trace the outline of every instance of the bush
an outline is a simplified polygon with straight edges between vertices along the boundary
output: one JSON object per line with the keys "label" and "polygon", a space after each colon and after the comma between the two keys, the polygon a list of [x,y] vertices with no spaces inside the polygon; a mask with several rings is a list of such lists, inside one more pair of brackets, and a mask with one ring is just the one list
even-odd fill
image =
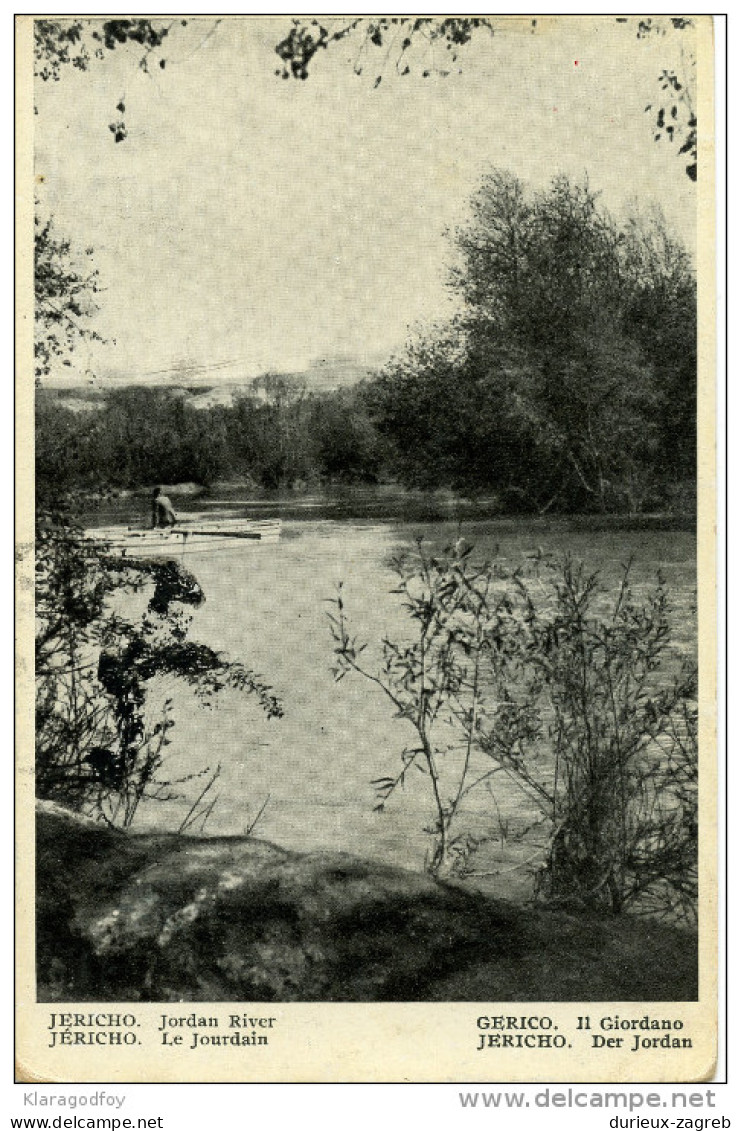
{"label": "bush", "polygon": [[535,882],[536,894],[551,904],[616,913],[629,909],[690,917],[695,911],[697,887],[697,730],[695,666],[677,661],[671,651],[666,589],[662,579],[642,601],[630,592],[630,566],[625,567],[617,593],[610,596],[600,589],[599,578],[568,557],[559,562],[538,556],[523,569],[509,570],[497,563],[473,563],[471,549],[460,542],[440,555],[428,555],[418,541],[415,553],[395,560],[396,588],[415,630],[409,641],[382,640],[382,662],[375,668],[364,656],[366,645],[351,637],[340,592],[330,617],[335,646],[337,680],[354,671],[380,687],[415,734],[415,743],[402,751],[402,771],[374,782],[381,810],[415,766],[428,780],[435,814],[428,868],[435,874],[466,873],[482,839],[465,827],[464,798],[492,784],[495,774],[504,773],[529,796],[544,847]]}
{"label": "bush", "polygon": [[329,614],[336,655],[335,677],[338,681],[353,670],[383,689],[399,716],[413,729],[415,742],[401,751],[402,769],[394,776],[374,780],[377,795],[376,810],[381,811],[412,769],[421,770],[426,776],[434,804],[433,849],[425,864],[436,876],[452,870],[468,853],[469,839],[457,820],[462,802],[479,780],[473,780],[479,714],[484,704],[484,690],[481,679],[482,666],[489,643],[488,625],[493,586],[499,575],[493,566],[472,566],[467,548],[449,552],[439,558],[426,556],[418,540],[416,554],[397,557],[391,564],[400,582],[393,592],[399,595],[414,625],[413,640],[401,642],[382,640],[382,663],[376,672],[365,666],[361,658],[367,646],[350,637],[341,590],[334,603],[336,611]]}
{"label": "bush", "polygon": [[514,574],[513,620],[516,643],[511,664],[492,663],[501,693],[498,704],[486,714],[477,739],[482,749],[524,788],[548,824],[548,846],[535,887],[549,902],[618,913],[628,908],[694,912],[697,880],[697,764],[696,667],[671,661],[667,592],[663,579],[641,601],[630,591],[630,565],[625,567],[616,596],[600,591],[599,576],[567,556],[561,563],[540,562],[533,579]]}
{"label": "bush", "polygon": [[[265,682],[242,665],[228,660],[206,646],[188,640],[190,620],[184,606],[200,604],[205,597],[195,578],[174,561],[129,559],[106,552],[105,548],[86,541],[66,510],[58,509],[41,513],[37,525],[36,594],[36,794],[98,817],[112,825],[130,826],[142,800],[171,800],[182,796],[181,789],[188,781],[202,779],[196,808],[213,786],[219,770],[208,767],[176,782],[161,775],[173,722],[168,699],[158,722],[148,725],[146,708],[152,681],[158,676],[173,675],[190,684],[205,702],[226,686],[255,695],[269,717],[282,715],[281,705]],[[117,595],[131,595],[143,590],[150,594],[145,614],[131,618],[120,611],[126,602],[113,600]],[[210,801],[197,810],[192,807],[185,821],[207,817],[214,802]]]}

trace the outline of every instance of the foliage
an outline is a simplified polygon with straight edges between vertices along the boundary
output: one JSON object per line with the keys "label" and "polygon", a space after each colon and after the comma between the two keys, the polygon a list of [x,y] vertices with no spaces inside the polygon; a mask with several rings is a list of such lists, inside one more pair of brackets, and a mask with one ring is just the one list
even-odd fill
{"label": "foliage", "polygon": [[[85,72],[94,60],[102,60],[107,53],[130,44],[144,49],[139,58],[139,67],[146,73],[149,69],[151,56],[161,47],[176,21],[165,23],[144,18],[118,18],[109,20],[73,19],[34,19],[34,44],[35,76],[45,82],[58,82],[65,67],[69,66]],[[124,141],[128,134],[124,116],[126,108],[122,98],[116,105],[116,117],[108,126],[116,144]],[[159,69],[165,69],[166,58],[160,52],[158,60]]]}
{"label": "foliage", "polygon": [[[670,651],[667,597],[663,582],[641,600],[631,593],[629,565],[612,600],[599,590],[598,577],[568,557],[559,563],[538,556],[525,567],[511,571],[498,563],[473,563],[470,548],[462,542],[438,555],[427,555],[419,541],[415,552],[392,563],[400,583],[395,589],[413,625],[410,640],[383,640],[381,664],[374,666],[349,629],[341,591],[330,615],[335,657],[335,679],[354,671],[380,688],[415,735],[414,744],[403,748],[401,772],[374,782],[381,810],[414,768],[423,772],[429,784],[435,815],[428,866],[433,873],[464,872],[481,841],[466,825],[464,801],[473,791],[493,790],[494,777],[502,772],[527,794],[536,814],[534,826],[546,840],[535,891],[551,904],[615,913],[631,909],[675,916],[694,914],[697,890],[697,814],[696,675],[694,665],[678,665]],[[507,826],[502,795],[494,801],[501,836]]]}
{"label": "foliage", "polygon": [[[219,774],[208,767],[176,782],[161,776],[173,721],[167,699],[161,719],[153,724],[146,711],[152,681],[159,676],[174,676],[190,684],[203,703],[210,704],[215,694],[227,687],[256,696],[267,717],[280,717],[283,709],[269,687],[250,670],[187,638],[190,622],[184,606],[201,604],[205,597],[195,578],[175,562],[163,560],[124,559],[86,541],[65,507],[57,506],[40,513],[37,528],[36,587],[36,783],[38,796],[53,799],[117,825],[130,826],[141,800],[173,800],[185,783],[205,776],[209,779],[200,800]],[[149,594],[145,613],[133,616],[126,612],[136,593]]]}
{"label": "foliage", "polygon": [[[386,74],[407,75],[414,73],[426,79],[432,75],[447,76],[457,62],[460,50],[481,30],[494,34],[496,22],[486,17],[439,17],[397,16],[393,17],[339,17],[334,20],[294,19],[292,29],[275,47],[282,64],[275,73],[283,78],[307,79],[316,55],[344,41],[353,41],[356,48],[352,67],[358,76],[370,68],[375,74],[374,87],[378,87]],[[688,157],[685,172],[693,182],[697,179],[697,122],[694,91],[696,59],[693,51],[685,51],[682,39],[682,76],[673,69],[663,68],[657,79],[663,97],[658,105],[651,103],[644,108],[654,116],[654,137],[657,142],[663,138],[677,145],[679,155]],[[683,32],[694,27],[694,21],[687,17],[616,17],[618,23],[634,24],[637,39]],[[539,20],[531,19],[531,32],[535,32]],[[445,52],[440,63],[440,46]]]}
{"label": "foliage", "polygon": [[331,394],[313,398],[311,402],[308,429],[313,441],[314,457],[320,478],[332,482],[375,482],[384,474],[387,458],[377,429],[371,418],[367,386],[362,385],[354,388],[340,389]]}
{"label": "foliage", "polygon": [[[333,22],[316,19],[294,19],[290,32],[275,48],[283,64],[275,73],[285,79],[292,78],[306,80],[309,75],[309,68],[316,54],[350,37],[354,38],[358,45],[352,70],[360,76],[369,63],[374,66],[370,56],[378,51],[383,55],[375,77],[375,87],[381,84],[385,70],[391,63],[396,74],[408,75],[414,67],[425,79],[432,74],[447,75],[457,61],[460,49],[469,43],[478,30],[492,31],[492,21],[485,17],[442,17],[394,16],[363,18],[337,18]],[[446,53],[444,65],[436,64],[435,46],[443,48]]]}
{"label": "foliage", "polygon": [[[80,70],[87,70],[94,59],[103,59],[106,51],[114,51],[116,47],[132,43],[144,48],[148,52],[160,47],[168,34],[172,24],[157,27],[150,19],[131,19],[92,20],[72,19],[34,19],[34,53],[37,77],[45,81],[59,81],[62,69],[68,65]],[[141,65],[145,67],[146,54]]]}
{"label": "foliage", "polygon": [[[288,34],[274,47],[282,65],[275,73],[284,78],[306,79],[315,54],[352,36],[359,44],[353,68],[356,74],[363,73],[365,56],[374,49],[382,49],[383,61],[376,79],[377,86],[383,77],[383,69],[392,58],[396,73],[403,75],[418,67],[421,75],[446,74],[457,61],[460,50],[469,43],[478,30],[492,31],[492,21],[484,17],[399,17],[294,19]],[[157,63],[162,70],[167,66],[166,56],[159,50],[175,24],[186,26],[187,20],[155,21],[140,18],[106,20],[74,19],[34,20],[34,50],[37,78],[59,81],[61,71],[68,65],[86,71],[93,60],[102,60],[107,52],[130,43],[146,49],[138,64],[148,70],[150,53],[157,52]],[[446,67],[435,63],[435,45],[445,50]],[[213,29],[222,21],[215,19]]]}
{"label": "foliage", "polygon": [[[35,372],[37,379],[50,373],[55,362],[70,366],[69,355],[79,340],[103,340],[95,331],[85,324],[85,320],[97,309],[94,296],[99,292],[98,272],[94,270],[86,272],[78,265],[69,240],[56,236],[52,218],[42,219],[37,211],[34,224]],[[86,249],[85,255],[90,258],[93,249]]]}
{"label": "foliage", "polygon": [[[697,181],[697,118],[695,108],[695,83],[696,57],[694,51],[685,52],[683,43],[681,54],[681,76],[673,69],[662,69],[657,81],[663,94],[660,105],[650,103],[644,108],[654,116],[655,142],[665,138],[669,143],[678,145],[678,154],[688,158],[685,168],[686,175],[693,181]],[[686,17],[645,17],[638,20],[636,35],[640,40],[695,28],[693,19]],[[626,18],[618,18],[618,22],[628,23]]]}
{"label": "foliage", "polygon": [[623,315],[623,326],[628,337],[635,342],[652,376],[658,409],[655,431],[658,441],[655,464],[658,474],[666,478],[693,480],[696,475],[697,310],[697,290],[695,274],[688,253],[668,232],[661,214],[631,215],[625,227],[623,246],[626,272],[633,282]]}
{"label": "foliage", "polygon": [[322,482],[338,480],[372,481],[381,471],[380,442],[370,417],[363,388],[341,390],[332,394],[309,394],[303,389],[259,398],[257,393],[239,395],[231,406],[198,407],[181,391],[131,387],[108,392],[91,402],[88,410],[75,411],[42,388],[37,395],[36,432],[36,466],[38,483],[70,487],[136,488],[156,482],[167,483],[190,481],[208,484],[219,478],[245,477],[267,488],[290,486],[298,482]]}
{"label": "foliage", "polygon": [[398,471],[407,482],[499,492],[503,506],[519,510],[640,510],[659,504],[664,486],[678,475],[694,476],[694,402],[696,354],[695,281],[688,255],[672,238],[660,216],[633,216],[621,224],[603,208],[589,186],[558,175],[545,192],[528,194],[520,181],[507,172],[488,173],[472,201],[470,221],[454,233],[459,259],[450,280],[465,302],[465,316],[427,341],[411,344],[405,354],[391,362],[376,385],[373,400],[378,426],[399,454]]}
{"label": "foliage", "polygon": [[[416,739],[401,752],[402,769],[395,777],[383,777],[373,782],[377,793],[376,810],[381,811],[414,768],[427,777],[434,805],[433,848],[426,867],[436,876],[447,873],[467,854],[468,836],[456,826],[462,802],[481,779],[472,780],[473,744],[483,703],[481,670],[491,619],[500,615],[500,604],[492,595],[499,576],[494,566],[472,566],[466,546],[435,558],[426,555],[419,540],[415,555],[396,558],[391,565],[399,580],[395,590],[414,625],[414,638],[408,642],[382,641],[382,661],[378,671],[364,665],[365,644],[360,644],[350,635],[341,589],[329,615],[336,656],[334,674],[338,682],[351,670],[380,687],[392,703],[399,718],[411,726]],[[463,741],[450,741],[452,732],[463,732]]]}
{"label": "foliage", "polygon": [[[268,488],[342,480],[364,482],[394,475],[407,485],[497,494],[500,508],[516,512],[575,511],[639,512],[670,505],[677,484],[691,484],[695,477],[696,371],[696,283],[689,255],[668,231],[660,213],[634,214],[619,222],[602,208],[588,184],[557,177],[545,192],[531,193],[509,173],[489,173],[472,201],[470,222],[454,234],[460,259],[450,281],[464,299],[465,313],[458,321],[410,344],[405,354],[391,361],[376,381],[326,394],[312,393],[292,375],[268,374],[228,406],[197,407],[183,391],[128,388],[105,394],[89,412],[75,412],[48,396],[37,396],[36,449],[38,482],[75,487],[126,487],[242,476]],[[66,264],[69,247],[47,240],[37,262],[40,298],[37,323],[39,372],[86,327],[66,322],[63,303],[83,316],[87,281]]]}
{"label": "foliage", "polygon": [[663,580],[641,600],[630,589],[630,564],[624,568],[618,592],[610,606],[599,589],[599,576],[567,556],[561,563],[539,562],[534,578],[514,574],[513,624],[516,641],[511,665],[495,656],[491,674],[499,692],[497,706],[481,717],[479,747],[526,792],[548,826],[546,859],[537,877],[537,891],[551,903],[616,913],[629,909],[691,916],[697,912],[697,764],[696,665],[687,663],[677,666],[670,653],[667,593]]}
{"label": "foliage", "polygon": [[[316,56],[343,42],[354,44],[353,72],[360,75],[369,69],[375,73],[374,88],[378,87],[386,75],[448,76],[457,65],[460,51],[482,30],[494,34],[495,22],[488,17],[371,16],[312,19],[298,18],[274,49],[282,62],[275,73],[283,79],[307,80]],[[35,74],[44,81],[58,81],[66,65],[86,71],[93,60],[103,59],[108,51],[131,44],[144,48],[138,66],[147,73],[153,54],[160,69],[164,70],[169,60],[160,49],[175,25],[187,26],[189,20],[118,19],[104,21],[85,19],[34,19]],[[697,122],[694,91],[695,54],[682,44],[682,75],[664,67],[657,79],[663,95],[660,104],[649,103],[644,110],[653,114],[655,140],[667,139],[687,161],[684,171],[694,182],[697,177]],[[616,17],[618,23],[635,23],[637,39],[685,31],[694,27],[692,18],[683,17]],[[116,106],[117,117],[108,126],[118,144],[127,137],[123,99]],[[205,37],[210,37],[222,21],[215,19]],[[538,20],[530,20],[531,32],[536,31]]]}

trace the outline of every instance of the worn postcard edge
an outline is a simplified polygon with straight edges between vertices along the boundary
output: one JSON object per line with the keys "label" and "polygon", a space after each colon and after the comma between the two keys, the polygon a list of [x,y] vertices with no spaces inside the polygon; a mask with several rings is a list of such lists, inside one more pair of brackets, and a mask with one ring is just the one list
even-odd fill
{"label": "worn postcard edge", "polygon": [[[254,1004],[250,1011],[276,1019],[276,1038],[269,1050],[233,1055],[220,1049],[210,1054],[173,1051],[167,1061],[157,1049],[156,1031],[161,1013],[174,1010],[173,1004],[37,1004],[35,1000],[33,712],[33,426],[34,422],[32,233],[33,229],[33,107],[32,16],[16,17],[16,561],[16,1073],[19,1082],[393,1082],[500,1081],[689,1082],[713,1078],[717,1044],[717,767],[716,440],[715,197],[713,58],[713,17],[697,17],[698,117],[700,124],[698,163],[698,491],[697,495],[698,637],[701,771],[699,1001],[676,1003],[572,1003],[316,1004]],[[478,1015],[504,1013],[549,1016],[565,1030],[573,1030],[577,1015],[587,1013],[681,1018],[697,1042],[690,1055],[669,1060],[659,1052],[609,1058],[588,1051],[578,1056],[521,1052],[487,1061],[474,1053]],[[85,1055],[47,1047],[50,1016],[54,1011],[91,1013],[134,1013],[146,1041],[129,1056],[116,1049],[85,1048]],[[225,1017],[233,1006],[198,1002],[178,1010]]]}

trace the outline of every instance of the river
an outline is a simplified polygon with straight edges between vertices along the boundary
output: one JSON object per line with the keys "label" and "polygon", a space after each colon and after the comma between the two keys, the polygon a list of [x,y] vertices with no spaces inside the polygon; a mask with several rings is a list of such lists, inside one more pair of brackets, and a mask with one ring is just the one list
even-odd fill
{"label": "river", "polygon": [[[465,506],[450,499],[368,491],[254,500],[228,491],[175,504],[193,514],[283,516],[282,536],[276,544],[246,543],[235,549],[212,544],[187,550],[184,562],[196,575],[208,599],[193,615],[192,636],[259,671],[283,700],[285,717],[267,721],[254,699],[226,691],[209,710],[173,679],[153,697],[156,712],[164,695],[172,696],[175,722],[167,755],[167,775],[174,778],[220,764],[217,803],[204,830],[208,834],[243,834],[267,800],[255,835],[296,850],[338,849],[416,869],[423,867],[429,840],[423,829],[431,816],[426,777],[415,773],[382,813],[375,813],[372,780],[397,773],[401,749],[413,738],[408,723],[392,717],[394,708],[379,689],[352,674],[335,684],[326,603],[342,580],[348,619],[360,639],[370,641],[369,658],[383,636],[399,638],[407,633],[388,560],[419,536],[429,549],[451,543],[461,531],[482,558],[496,555],[512,566],[537,550],[572,554],[601,573],[605,586],[614,589],[623,562],[633,555],[633,590],[648,590],[660,569],[668,584],[674,648],[690,654],[696,647],[694,532],[656,520],[633,524],[611,520],[487,518],[485,501]],[[521,865],[529,850],[513,842],[513,833],[530,821],[529,802],[499,774],[491,792],[473,801],[467,819],[479,833],[494,828],[497,834],[483,857],[487,890],[525,895],[530,881]],[[184,800],[141,806],[134,826],[141,829],[176,827],[190,805]],[[136,506],[130,500],[105,516],[132,519]],[[192,800],[196,783],[184,787]]]}

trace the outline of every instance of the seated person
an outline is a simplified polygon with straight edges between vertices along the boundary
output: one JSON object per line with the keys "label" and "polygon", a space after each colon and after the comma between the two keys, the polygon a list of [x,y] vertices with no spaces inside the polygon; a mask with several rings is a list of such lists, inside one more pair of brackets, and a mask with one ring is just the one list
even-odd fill
{"label": "seated person", "polygon": [[161,490],[158,486],[153,492],[152,501],[152,529],[157,527],[164,528],[175,526],[177,519],[174,510],[170,501],[166,495],[162,494]]}

